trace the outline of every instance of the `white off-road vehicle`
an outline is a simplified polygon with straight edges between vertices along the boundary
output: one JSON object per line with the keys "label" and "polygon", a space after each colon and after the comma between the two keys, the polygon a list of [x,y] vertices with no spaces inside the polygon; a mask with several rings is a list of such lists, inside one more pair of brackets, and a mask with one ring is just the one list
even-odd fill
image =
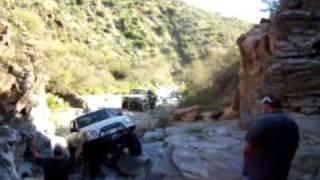
{"label": "white off-road vehicle", "polygon": [[[102,156],[110,154],[114,154],[122,152],[126,147],[131,155],[136,156],[140,155],[142,152],[141,144],[139,140],[134,131],[135,130],[135,126],[128,117],[121,114],[117,113],[110,109],[101,109],[96,111],[83,115],[77,118],[71,122],[70,131],[71,132],[70,136],[77,134],[80,136],[85,136],[85,146],[82,146],[88,151],[90,157],[95,156]],[[75,146],[80,143],[68,141],[71,156],[73,156],[76,148]]]}

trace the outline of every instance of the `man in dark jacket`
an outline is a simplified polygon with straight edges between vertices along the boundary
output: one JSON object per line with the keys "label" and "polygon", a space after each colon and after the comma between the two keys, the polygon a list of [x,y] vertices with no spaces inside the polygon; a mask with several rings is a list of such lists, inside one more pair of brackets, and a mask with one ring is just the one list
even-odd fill
{"label": "man in dark jacket", "polygon": [[54,148],[53,157],[45,158],[43,157],[37,152],[35,147],[32,147],[32,152],[35,162],[43,168],[44,172],[44,180],[68,180],[70,165],[69,159],[66,155],[64,149],[60,145],[56,145]]}
{"label": "man in dark jacket", "polygon": [[254,180],[286,180],[290,169],[291,163],[299,143],[299,132],[298,127],[295,122],[284,114],[281,110],[282,106],[280,100],[271,96],[265,96],[261,102],[265,114],[257,118],[255,125],[248,131],[245,138],[246,142],[246,146],[244,152],[244,168],[243,175],[247,177],[247,179]]}

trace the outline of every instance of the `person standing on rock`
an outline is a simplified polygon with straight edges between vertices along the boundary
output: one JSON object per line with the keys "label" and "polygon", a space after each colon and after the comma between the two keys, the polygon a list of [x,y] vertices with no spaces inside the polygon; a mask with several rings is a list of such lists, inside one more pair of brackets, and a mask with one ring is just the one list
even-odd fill
{"label": "person standing on rock", "polygon": [[68,180],[69,178],[69,174],[70,166],[69,159],[66,155],[64,149],[60,145],[56,145],[53,150],[53,157],[45,158],[40,155],[37,151],[34,145],[32,147],[32,154],[36,164],[40,165],[43,168],[44,172],[44,180]]}
{"label": "person standing on rock", "polygon": [[246,144],[244,152],[244,165],[243,174],[246,180],[287,180],[292,160],[298,147],[299,141],[299,130],[296,123],[282,112],[282,105],[280,100],[272,96],[265,96],[261,102],[262,108],[265,114],[257,118],[256,122],[247,133],[245,138]]}

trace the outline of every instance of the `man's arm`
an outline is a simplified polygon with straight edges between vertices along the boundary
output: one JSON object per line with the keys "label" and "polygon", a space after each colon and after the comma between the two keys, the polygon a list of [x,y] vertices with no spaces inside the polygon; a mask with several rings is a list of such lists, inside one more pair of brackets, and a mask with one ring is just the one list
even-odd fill
{"label": "man's arm", "polygon": [[41,154],[37,152],[35,142],[35,140],[32,140],[31,149],[31,153],[32,151],[33,158],[37,158],[41,157]]}
{"label": "man's arm", "polygon": [[244,150],[244,155],[245,161],[249,159],[258,151],[262,149],[263,149],[263,145],[265,140],[265,136],[267,129],[268,124],[267,120],[263,119],[258,119],[255,124],[247,133],[245,137],[246,144]]}
{"label": "man's arm", "polygon": [[245,140],[247,144],[247,148],[246,148],[248,152],[262,148],[263,145],[265,141],[265,136],[267,132],[268,124],[268,120],[266,119],[258,119],[254,125],[248,131],[245,137]]}
{"label": "man's arm", "polygon": [[255,146],[249,143],[246,143],[245,147],[244,152],[245,157],[249,157],[257,151],[258,150],[254,147]]}
{"label": "man's arm", "polygon": [[33,159],[35,162],[37,164],[41,166],[44,166],[46,164],[46,160],[36,149],[35,142],[34,140],[32,141],[31,150],[32,153]]}
{"label": "man's arm", "polygon": [[267,123],[266,121],[262,119],[258,119],[251,129],[249,129],[245,137],[246,144],[245,145],[243,153],[244,158],[244,162],[242,171],[242,175],[245,177],[248,176],[248,164],[252,158],[255,153],[264,147],[262,145],[264,141],[265,132],[267,128]]}
{"label": "man's arm", "polygon": [[254,155],[257,150],[252,144],[248,143],[246,143],[244,149],[243,153],[244,159],[243,164],[242,175],[245,176],[243,177],[248,176],[248,162],[252,156],[253,155]]}

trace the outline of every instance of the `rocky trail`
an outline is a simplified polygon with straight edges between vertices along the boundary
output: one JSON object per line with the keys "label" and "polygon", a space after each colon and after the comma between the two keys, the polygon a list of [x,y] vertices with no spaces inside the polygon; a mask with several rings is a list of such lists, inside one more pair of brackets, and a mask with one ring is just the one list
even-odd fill
{"label": "rocky trail", "polygon": [[[143,146],[143,155],[139,157],[135,158],[125,155],[117,162],[117,170],[111,168],[106,165],[101,165],[101,179],[109,180],[127,180],[132,179],[136,180],[149,179],[155,180],[160,179],[185,180],[240,180],[242,167],[242,153],[244,145],[244,138],[245,132],[239,129],[239,120],[228,120],[226,121],[201,121],[192,123],[176,122],[172,122],[166,127],[160,128],[156,126],[148,130],[144,129],[151,126],[142,121],[138,124],[138,130],[145,130],[141,139]],[[320,120],[319,116],[306,116],[299,114],[290,114],[299,124],[302,136],[301,143],[292,167],[290,179],[297,180],[319,180],[320,176],[320,151],[319,147],[320,143],[320,135],[319,130]],[[148,116],[148,113],[144,114],[139,113],[135,116]],[[73,179],[78,179],[79,175],[73,175]],[[148,124],[157,118],[150,118]]]}

